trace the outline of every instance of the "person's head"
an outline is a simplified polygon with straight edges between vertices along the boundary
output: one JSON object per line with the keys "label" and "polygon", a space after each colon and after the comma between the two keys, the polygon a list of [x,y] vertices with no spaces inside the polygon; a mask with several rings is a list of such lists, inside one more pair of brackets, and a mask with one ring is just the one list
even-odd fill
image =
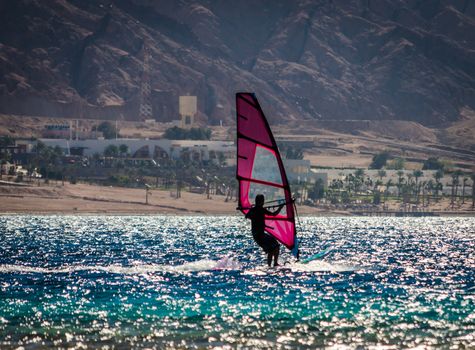
{"label": "person's head", "polygon": [[257,196],[256,194],[255,201],[255,205],[259,207],[262,207],[264,205],[265,199],[265,198],[263,194],[258,194]]}

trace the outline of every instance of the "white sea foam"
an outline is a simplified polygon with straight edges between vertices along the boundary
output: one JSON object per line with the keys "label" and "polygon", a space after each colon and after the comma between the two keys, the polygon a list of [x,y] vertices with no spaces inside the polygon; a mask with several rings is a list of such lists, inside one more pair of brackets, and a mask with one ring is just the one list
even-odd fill
{"label": "white sea foam", "polygon": [[[79,265],[51,268],[36,267],[21,265],[0,265],[0,273],[27,273],[50,274],[66,274],[84,271],[97,272],[102,272],[118,274],[131,275],[144,274],[160,272],[175,272],[180,273],[206,271],[221,270],[242,270],[242,265],[233,258],[225,257],[219,260],[204,259],[177,265],[141,264],[131,266],[111,265],[104,266],[98,265]],[[340,263],[332,263],[324,261],[313,261],[307,264],[293,263],[279,267],[282,269],[288,269],[298,272],[321,272],[325,271],[334,272],[342,272],[355,271],[357,267]],[[265,274],[269,268],[265,267],[243,271],[246,274],[253,274],[260,275]]]}
{"label": "white sea foam", "polygon": [[85,265],[77,265],[54,268],[35,267],[20,265],[0,265],[0,273],[27,273],[50,274],[65,274],[84,271],[93,271],[129,275],[144,274],[160,272],[173,272],[182,273],[200,271],[225,270],[236,270],[241,269],[241,265],[235,260],[229,257],[225,257],[219,260],[205,259],[178,265],[141,264],[131,266],[111,265],[104,266],[96,265],[91,266]]}
{"label": "white sea foam", "polygon": [[315,260],[306,264],[296,263],[291,264],[287,265],[292,271],[305,272],[349,272],[357,270],[358,266],[348,265],[344,263],[336,262],[330,262],[319,260]]}
{"label": "white sea foam", "polygon": [[281,270],[289,270],[293,272],[349,272],[354,271],[359,269],[359,267],[338,262],[332,263],[324,261],[319,260],[315,260],[308,263],[304,264],[297,262],[289,264],[282,265],[276,268],[272,267],[263,266],[251,269],[244,271],[244,274],[249,275],[266,275],[266,274]]}

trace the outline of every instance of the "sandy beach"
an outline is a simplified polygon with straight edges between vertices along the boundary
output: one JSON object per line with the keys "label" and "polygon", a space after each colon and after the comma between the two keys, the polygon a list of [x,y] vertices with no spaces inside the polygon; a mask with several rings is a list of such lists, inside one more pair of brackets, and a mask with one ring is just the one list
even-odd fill
{"label": "sandy beach", "polygon": [[[175,189],[166,190],[152,189],[146,205],[145,189],[100,186],[81,183],[75,184],[66,183],[63,185],[59,184],[19,186],[0,186],[0,213],[70,214],[144,214],[151,215],[155,214],[194,215],[237,215],[235,198],[227,201],[225,196],[217,195],[212,195],[209,200],[205,194],[193,193],[182,191],[181,198],[175,198]],[[441,215],[475,215],[471,210],[469,201],[454,211],[450,210],[448,199],[435,203],[425,210],[437,212]],[[303,205],[298,207],[299,215],[329,216],[352,215],[349,211],[324,208],[317,208]],[[389,210],[397,210],[397,203],[389,203]]]}
{"label": "sandy beach", "polygon": [[[84,184],[74,184],[65,183],[64,186],[58,185],[24,186],[20,187],[12,186],[0,186],[0,213],[47,213],[51,214],[58,213],[65,214],[70,213],[115,214],[188,214],[218,215],[222,214],[230,215],[237,214],[236,208],[237,204],[236,200],[227,201],[225,196],[213,195],[208,200],[206,195],[181,191],[181,198],[175,198],[175,190],[151,190],[147,205],[145,201],[145,190],[119,187],[109,187]],[[302,205],[299,209],[299,213],[317,215],[322,212],[314,208]]]}
{"label": "sandy beach", "polygon": [[234,212],[236,206],[234,202],[225,202],[225,198],[221,196],[214,196],[208,201],[205,195],[183,192],[181,198],[177,199],[172,196],[173,192],[162,190],[152,190],[149,199],[149,205],[145,201],[145,190],[115,187],[108,187],[83,184],[73,184],[65,183],[65,185],[49,186],[10,187],[0,186],[0,195],[1,201],[0,212],[23,213],[119,213],[140,214],[168,214],[179,213],[198,214],[213,213],[213,214]]}

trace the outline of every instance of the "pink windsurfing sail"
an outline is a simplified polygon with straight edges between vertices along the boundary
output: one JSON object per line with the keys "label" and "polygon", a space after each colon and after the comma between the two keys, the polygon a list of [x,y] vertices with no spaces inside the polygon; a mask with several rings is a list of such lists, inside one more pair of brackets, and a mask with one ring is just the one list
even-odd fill
{"label": "pink windsurfing sail", "polygon": [[239,208],[245,214],[249,211],[257,194],[264,194],[266,201],[265,206],[274,206],[285,203],[284,207],[277,216],[267,216],[265,222],[265,230],[289,249],[298,257],[298,243],[296,235],[294,207],[289,184],[278,148],[267,121],[254,93],[236,93],[237,128],[237,171],[236,176],[239,183]]}

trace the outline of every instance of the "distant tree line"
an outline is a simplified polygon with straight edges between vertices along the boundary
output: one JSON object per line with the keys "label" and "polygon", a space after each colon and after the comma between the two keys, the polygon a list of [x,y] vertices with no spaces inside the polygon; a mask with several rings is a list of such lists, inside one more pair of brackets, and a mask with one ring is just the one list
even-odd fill
{"label": "distant tree line", "polygon": [[434,157],[431,157],[424,161],[422,170],[444,170],[445,166],[444,162],[440,161],[438,158]]}
{"label": "distant tree line", "polygon": [[[400,170],[404,169],[405,161],[401,158],[395,158],[391,161],[388,160],[392,157],[388,151],[384,151],[374,155],[370,164],[369,169],[380,169],[385,168],[389,169]],[[441,170],[443,171],[446,167],[446,162],[440,160],[436,157],[430,157],[423,162],[422,170]]]}
{"label": "distant tree line", "polygon": [[1,136],[0,139],[0,160],[4,160],[6,161],[10,160],[10,153],[6,150],[9,146],[13,146],[15,145],[15,141],[12,137],[8,136]]}
{"label": "distant tree line", "polygon": [[384,151],[374,155],[370,164],[369,168],[372,169],[381,169],[383,168],[395,170],[400,170],[404,169],[405,165],[405,161],[403,158],[397,157],[391,160],[391,156],[389,152],[388,151]]}
{"label": "distant tree line", "polygon": [[[189,156],[189,153],[183,153],[181,159],[159,159],[148,162],[131,162],[126,158],[129,154],[129,148],[126,144],[110,145],[104,150],[103,157],[99,153],[89,158],[65,155],[60,147],[50,147],[38,141],[29,157],[26,166],[30,180],[39,172],[45,182],[52,179],[61,180],[67,179],[71,181],[82,178],[95,177],[104,177],[103,183],[122,186],[137,187],[152,183],[157,187],[170,188],[175,185],[178,197],[180,189],[188,186],[190,191],[204,190],[208,198],[213,193],[225,194],[227,200],[231,200],[236,192],[236,183],[233,170],[220,164],[204,163]],[[329,202],[335,204],[366,203],[381,204],[389,199],[404,203],[426,206],[445,197],[449,199],[452,209],[460,208],[471,196],[472,208],[475,208],[475,174],[454,169],[447,162],[431,156],[423,162],[422,170],[404,171],[404,158],[390,158],[389,152],[385,151],[374,155],[370,167],[377,169],[377,177],[365,175],[365,169],[356,169],[353,173],[347,174],[341,173],[339,179],[333,179],[326,187],[323,180],[319,179],[313,184],[299,182],[292,185],[301,204],[307,199],[314,203],[324,198]],[[15,144],[14,139],[7,137],[0,137],[0,151],[3,163],[8,161],[9,147]],[[302,149],[287,145],[280,149],[289,159],[301,159]],[[171,128],[172,138],[176,137],[174,133],[184,131],[189,136],[197,132],[198,128],[188,130],[177,128]],[[386,169],[397,169],[393,175],[387,178]],[[431,170],[431,177],[423,176],[426,169]],[[442,181],[444,174],[452,180]],[[12,173],[7,175],[15,175],[13,167]],[[88,172],[87,168],[95,168]]]}
{"label": "distant tree line", "polygon": [[180,128],[175,126],[166,130],[163,137],[167,139],[178,140],[187,140],[185,139],[194,140],[210,140],[212,133],[211,129],[203,128],[194,128],[188,129]]}
{"label": "distant tree line", "polygon": [[372,161],[370,165],[370,169],[381,169],[386,165],[390,155],[389,154],[387,151],[384,151],[373,156]]}
{"label": "distant tree line", "polygon": [[107,139],[113,139],[120,136],[118,134],[119,131],[114,124],[111,123],[107,121],[105,121],[103,122],[97,126],[97,130],[103,133],[104,138]]}
{"label": "distant tree line", "polygon": [[118,146],[114,145],[110,145],[105,148],[104,152],[104,156],[109,157],[123,157],[128,155],[129,151],[128,146],[124,144],[122,144]]}
{"label": "distant tree line", "polygon": [[296,159],[300,160],[304,158],[303,149],[300,147],[296,147],[289,145],[285,145],[280,146],[279,147],[281,154],[282,154],[288,159]]}

